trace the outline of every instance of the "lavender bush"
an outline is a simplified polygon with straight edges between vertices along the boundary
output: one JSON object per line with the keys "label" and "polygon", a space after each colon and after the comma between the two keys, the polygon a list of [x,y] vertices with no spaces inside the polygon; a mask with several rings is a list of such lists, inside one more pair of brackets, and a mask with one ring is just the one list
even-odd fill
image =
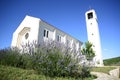
{"label": "lavender bush", "polygon": [[63,77],[68,76],[79,77],[80,75],[81,68],[79,63],[80,63],[79,55],[78,52],[73,49],[70,48],[61,43],[55,42],[56,41],[51,41],[47,43],[43,43],[37,47],[35,53],[32,54],[36,67],[35,65],[34,69],[35,69],[40,73],[50,76],[54,77],[55,76],[61,76]]}
{"label": "lavender bush", "polygon": [[43,42],[38,45],[34,41],[32,44],[28,43],[27,45],[23,45],[23,50],[21,51],[17,49],[16,48],[12,49],[1,50],[0,53],[0,63],[4,65],[8,65],[16,67],[18,67],[26,69],[33,69],[38,71],[38,73],[53,77],[57,76],[60,77],[74,77],[76,78],[81,77],[84,72],[83,72],[84,67],[80,65],[81,62],[83,57],[82,56],[79,52],[74,49],[72,49],[69,47],[61,43],[53,41],[49,41],[47,42]]}

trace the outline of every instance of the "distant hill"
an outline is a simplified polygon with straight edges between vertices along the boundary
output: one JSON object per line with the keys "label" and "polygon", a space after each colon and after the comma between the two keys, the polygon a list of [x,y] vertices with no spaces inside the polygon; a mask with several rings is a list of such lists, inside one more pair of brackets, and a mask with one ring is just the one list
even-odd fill
{"label": "distant hill", "polygon": [[117,58],[112,58],[103,60],[105,66],[120,66],[120,57],[115,57]]}

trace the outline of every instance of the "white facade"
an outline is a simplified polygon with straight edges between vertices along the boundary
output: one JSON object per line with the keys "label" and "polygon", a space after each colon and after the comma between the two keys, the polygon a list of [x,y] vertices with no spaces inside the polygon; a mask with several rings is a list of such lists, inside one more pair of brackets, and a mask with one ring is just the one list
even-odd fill
{"label": "white facade", "polygon": [[96,55],[94,59],[95,65],[98,66],[102,66],[103,64],[102,56],[101,51],[101,46],[99,33],[98,24],[97,16],[94,10],[92,10],[94,9],[90,10],[85,13],[86,19],[87,32],[88,36],[88,41],[90,41],[93,45],[93,50],[95,51],[95,55]]}
{"label": "white facade", "polygon": [[74,43],[76,46],[76,50],[79,50],[81,48],[82,42],[81,42],[78,40],[69,35],[53,26],[38,18],[33,17],[29,16],[26,16],[22,22],[13,34],[12,44],[10,45],[13,47],[17,47],[21,49],[23,47],[20,45],[25,45],[27,42],[32,43],[34,41],[38,42],[36,43],[39,44],[43,41],[48,40],[53,40],[58,41],[62,43],[65,43],[65,45],[68,41],[71,48],[72,48]]}

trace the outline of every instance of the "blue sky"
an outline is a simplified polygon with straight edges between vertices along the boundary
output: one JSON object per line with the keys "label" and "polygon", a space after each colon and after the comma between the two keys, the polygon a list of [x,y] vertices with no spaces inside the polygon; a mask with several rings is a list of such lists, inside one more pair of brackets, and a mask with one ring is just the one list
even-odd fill
{"label": "blue sky", "polygon": [[0,0],[0,49],[8,47],[11,45],[12,35],[13,33],[19,25],[26,15],[32,16],[40,18],[53,25],[65,32],[69,34],[83,42],[86,42],[87,40],[87,34],[85,18],[85,12],[90,9],[90,7],[94,9],[96,11],[98,19],[99,27],[101,42],[102,51],[103,59],[105,59],[120,56],[120,0]]}

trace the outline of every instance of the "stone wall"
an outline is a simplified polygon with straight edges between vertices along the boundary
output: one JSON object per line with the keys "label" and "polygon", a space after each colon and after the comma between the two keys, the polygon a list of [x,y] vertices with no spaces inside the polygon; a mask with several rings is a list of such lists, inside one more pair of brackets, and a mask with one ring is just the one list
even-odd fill
{"label": "stone wall", "polygon": [[116,68],[118,69],[111,70],[109,73],[110,75],[115,77],[120,78],[120,68]]}

